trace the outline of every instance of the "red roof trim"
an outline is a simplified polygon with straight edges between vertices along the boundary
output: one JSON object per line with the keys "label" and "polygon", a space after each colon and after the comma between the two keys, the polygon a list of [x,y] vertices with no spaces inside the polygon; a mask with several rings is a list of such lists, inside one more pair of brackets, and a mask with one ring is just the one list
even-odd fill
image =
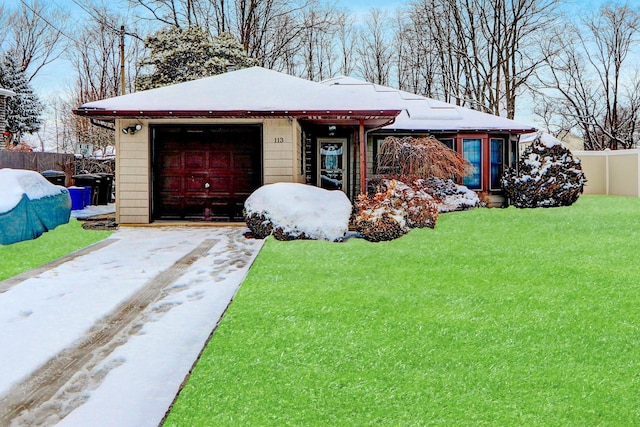
{"label": "red roof trim", "polygon": [[146,111],[142,110],[116,110],[94,109],[77,109],[72,112],[79,116],[97,117],[114,119],[117,118],[170,118],[174,117],[181,118],[203,118],[207,117],[216,118],[244,118],[249,117],[254,118],[277,117],[316,118],[328,118],[349,119],[354,117],[375,118],[395,118],[402,110],[298,110],[294,111],[284,110],[262,111],[234,110],[230,111],[182,110],[173,111],[169,110]]}

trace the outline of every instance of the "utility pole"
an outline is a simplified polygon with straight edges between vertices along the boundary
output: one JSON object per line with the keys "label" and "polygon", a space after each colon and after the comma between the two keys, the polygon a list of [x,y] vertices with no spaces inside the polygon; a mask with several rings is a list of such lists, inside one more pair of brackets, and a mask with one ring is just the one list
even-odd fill
{"label": "utility pole", "polygon": [[125,89],[125,62],[124,64],[125,56],[125,47],[124,42],[125,28],[122,24],[120,31],[120,58],[121,64],[120,68],[121,80],[121,90],[123,96],[126,92]]}

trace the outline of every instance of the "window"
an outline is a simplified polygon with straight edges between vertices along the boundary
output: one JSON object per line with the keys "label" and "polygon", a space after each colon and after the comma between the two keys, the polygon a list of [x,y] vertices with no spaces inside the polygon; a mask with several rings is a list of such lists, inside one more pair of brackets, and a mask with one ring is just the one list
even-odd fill
{"label": "window", "polygon": [[470,175],[464,177],[463,184],[471,189],[481,189],[481,146],[482,140],[478,138],[476,139],[462,139],[463,152],[463,156],[471,165],[473,169]]}
{"label": "window", "polygon": [[438,139],[440,142],[452,150],[456,151],[455,150],[455,143],[453,138],[445,138],[441,139]]}
{"label": "window", "polygon": [[504,171],[504,140],[492,138],[490,141],[490,169],[491,167],[490,186],[491,189],[501,189],[502,185],[501,178]]}

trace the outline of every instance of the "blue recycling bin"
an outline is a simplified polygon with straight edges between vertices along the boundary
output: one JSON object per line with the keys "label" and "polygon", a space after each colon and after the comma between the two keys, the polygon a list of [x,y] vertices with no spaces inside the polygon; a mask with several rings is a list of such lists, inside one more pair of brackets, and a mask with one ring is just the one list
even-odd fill
{"label": "blue recycling bin", "polygon": [[84,209],[85,205],[85,187],[80,187],[72,186],[68,188],[72,203],[71,210],[80,210]]}
{"label": "blue recycling bin", "polygon": [[92,205],[92,201],[93,189],[91,186],[84,186],[84,203],[85,207],[88,206]]}

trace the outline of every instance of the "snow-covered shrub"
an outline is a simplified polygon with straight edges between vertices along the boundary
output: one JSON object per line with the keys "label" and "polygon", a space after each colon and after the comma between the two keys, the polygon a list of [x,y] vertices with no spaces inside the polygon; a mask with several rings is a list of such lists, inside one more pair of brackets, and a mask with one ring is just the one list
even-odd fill
{"label": "snow-covered shrub", "polygon": [[586,182],[579,160],[574,158],[570,151],[557,140],[538,137],[524,152],[518,164],[518,170],[511,168],[506,171],[503,177],[503,181],[505,192],[511,203],[518,208],[550,207],[567,206],[573,204],[579,197]]}
{"label": "snow-covered shrub", "polygon": [[338,241],[343,239],[348,231],[349,220],[352,212],[352,204],[342,191],[331,191],[308,185],[292,183],[277,183],[263,186],[251,194],[244,204],[244,216],[248,227],[256,238],[264,238],[272,234],[277,240],[311,239]]}
{"label": "snow-covered shrub", "polygon": [[248,213],[245,207],[244,215],[247,226],[251,231],[254,237],[262,240],[273,233],[273,224],[270,219],[261,213]]}
{"label": "snow-covered shrub", "polygon": [[354,219],[354,225],[357,231],[367,240],[376,242],[395,239],[407,233],[413,228],[421,228],[425,227],[434,228],[438,214],[438,207],[433,197],[423,191],[411,187],[402,182],[394,180],[383,180],[377,192],[371,195],[360,195],[356,203],[356,213]]}
{"label": "snow-covered shrub", "polygon": [[[423,179],[410,180],[409,185],[416,191],[421,191],[432,197],[438,205],[439,212],[442,213],[469,209],[484,206],[477,193],[469,189],[465,186],[456,184],[453,180],[433,177]],[[368,181],[367,191],[370,196],[374,195],[379,189],[386,190],[386,183],[391,182],[391,180],[383,178],[374,178]]]}
{"label": "snow-covered shrub", "polygon": [[440,213],[448,212],[471,209],[483,206],[477,193],[469,189],[465,186],[456,184],[453,180],[431,177],[432,178],[422,179],[414,181],[413,186],[425,192],[430,195],[437,201]]}

